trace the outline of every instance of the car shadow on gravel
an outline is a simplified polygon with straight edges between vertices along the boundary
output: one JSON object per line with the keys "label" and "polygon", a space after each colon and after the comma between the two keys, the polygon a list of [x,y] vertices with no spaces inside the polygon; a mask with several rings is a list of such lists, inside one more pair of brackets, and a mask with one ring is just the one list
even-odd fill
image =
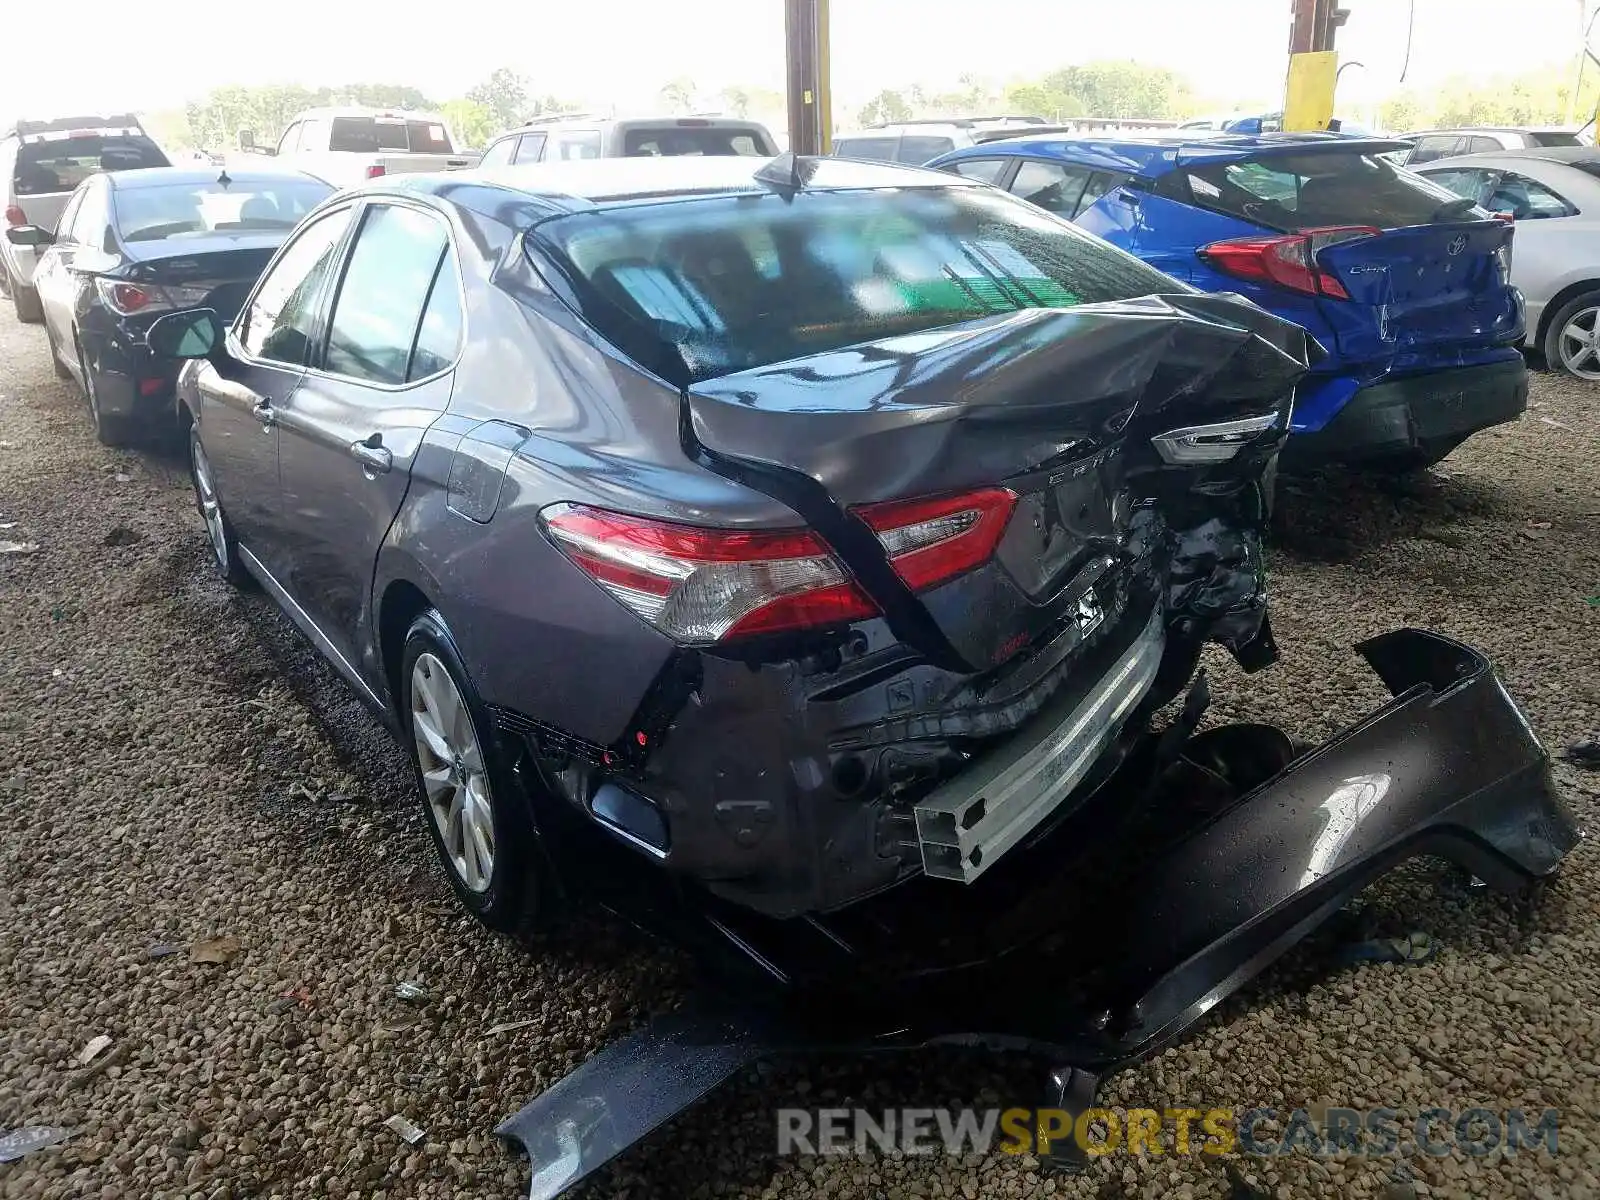
{"label": "car shadow on gravel", "polygon": [[1422,539],[1456,549],[1468,549],[1472,539],[1451,526],[1464,520],[1505,519],[1515,506],[1496,482],[1436,468],[1398,475],[1328,466],[1312,472],[1279,475],[1271,529],[1272,547],[1292,558],[1309,563],[1349,563],[1374,550],[1401,539]]}

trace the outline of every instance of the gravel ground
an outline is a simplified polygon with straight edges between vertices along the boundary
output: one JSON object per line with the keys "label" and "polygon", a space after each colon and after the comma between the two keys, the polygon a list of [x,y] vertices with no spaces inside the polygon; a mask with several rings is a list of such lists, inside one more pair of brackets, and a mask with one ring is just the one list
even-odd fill
{"label": "gravel ground", "polygon": [[[69,1143],[0,1168],[0,1197],[512,1197],[526,1194],[526,1167],[488,1134],[498,1121],[683,986],[676,963],[606,923],[585,924],[531,950],[483,932],[458,913],[432,863],[400,755],[262,598],[232,594],[210,579],[184,472],[173,455],[114,453],[95,445],[77,395],[51,375],[42,332],[0,318],[0,526],[0,538],[38,542],[36,554],[0,558],[0,1127],[62,1123],[79,1131]],[[1108,1158],[1078,1178],[1048,1178],[1029,1157],[777,1159],[772,1110],[779,1105],[1024,1104],[1037,1096],[1036,1063],[947,1053],[884,1062],[779,1064],[716,1098],[596,1181],[589,1196],[1245,1196],[1466,1194],[1490,1197],[1599,1195],[1600,869],[1588,844],[1536,900],[1471,895],[1442,864],[1418,863],[1365,898],[1379,926],[1426,929],[1443,947],[1429,964],[1329,970],[1314,947],[1298,951],[1176,1049],[1107,1083],[1108,1102],[1121,1105],[1560,1107],[1562,1155],[1414,1160]],[[1271,719],[1306,737],[1322,737],[1384,698],[1349,645],[1400,623],[1433,627],[1488,648],[1551,746],[1600,728],[1600,607],[1600,390],[1539,376],[1527,420],[1475,439],[1424,480],[1386,488],[1339,475],[1287,484],[1274,569],[1275,623],[1286,661],[1248,683],[1223,659],[1212,663],[1217,716]],[[1600,778],[1560,764],[1556,774],[1581,820],[1593,824]],[[428,1131],[415,1150],[380,1125],[395,1112]],[[429,989],[422,1004],[400,1002],[393,987],[409,978]],[[214,947],[221,963],[190,962],[191,943],[233,938]],[[84,1068],[78,1051],[102,1033],[112,1046]]]}

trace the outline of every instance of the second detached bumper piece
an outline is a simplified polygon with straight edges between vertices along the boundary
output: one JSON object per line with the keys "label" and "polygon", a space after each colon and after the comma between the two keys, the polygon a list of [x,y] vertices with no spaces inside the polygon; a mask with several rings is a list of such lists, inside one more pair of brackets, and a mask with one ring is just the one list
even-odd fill
{"label": "second detached bumper piece", "polygon": [[[786,922],[752,921],[733,931],[724,914],[704,913],[789,983],[761,1005],[725,996],[660,1017],[602,1051],[504,1123],[497,1132],[527,1149],[533,1168],[532,1200],[559,1195],[748,1065],[770,1055],[808,1050],[894,1050],[944,1043],[976,1043],[1044,1052],[1061,1065],[1054,1078],[1092,1081],[1165,1047],[1374,880],[1420,853],[1446,857],[1500,891],[1512,892],[1549,876],[1580,836],[1551,787],[1548,757],[1523,715],[1480,652],[1436,634],[1406,628],[1358,647],[1395,697],[1379,711],[1297,758],[1284,734],[1265,726],[1230,725],[1190,737],[1173,756],[1153,736],[1060,827],[1012,855],[958,907],[943,902],[949,885],[930,880],[914,897],[903,889],[813,923],[809,942]],[[1108,719],[1116,701],[1065,716],[1069,730]],[[1003,799],[1005,774],[1028,769],[1026,758],[995,765],[993,796]]]}

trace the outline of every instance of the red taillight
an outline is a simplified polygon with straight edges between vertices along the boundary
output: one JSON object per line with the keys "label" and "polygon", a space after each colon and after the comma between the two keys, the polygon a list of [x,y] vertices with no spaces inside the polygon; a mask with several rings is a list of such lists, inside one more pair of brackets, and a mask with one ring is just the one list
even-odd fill
{"label": "red taillight", "polygon": [[883,503],[856,510],[857,514],[875,531],[902,580],[913,590],[922,590],[971,570],[991,558],[1016,504],[1016,494],[1000,487],[954,496]]}
{"label": "red taillight", "polygon": [[380,164],[374,164],[368,166],[365,170],[365,177],[368,179],[374,179],[382,177],[386,175],[386,167]]}
{"label": "red taillight", "polygon": [[1336,226],[1310,229],[1294,234],[1216,242],[1201,248],[1198,253],[1201,258],[1219,270],[1239,278],[1282,286],[1301,293],[1339,299],[1349,299],[1348,292],[1338,278],[1321,267],[1317,258],[1320,251],[1332,245],[1381,233],[1380,228],[1365,226]]}
{"label": "red taillight", "polygon": [[[545,512],[545,527],[569,559],[637,615],[680,644],[709,644],[739,637],[837,624],[872,616],[879,610],[818,536],[807,530],[749,532],[700,528],[623,515],[578,505],[561,505]],[[991,557],[1017,498],[1002,488],[956,496],[867,506],[856,512],[879,537],[897,571],[909,586],[920,591],[973,568]]]}
{"label": "red taillight", "polygon": [[28,224],[27,217],[20,206],[13,205],[7,207],[4,214],[7,225],[13,227],[21,226]]}
{"label": "red taillight", "polygon": [[123,315],[130,315],[158,305],[166,306],[164,298],[158,290],[132,283],[97,280],[103,300],[114,310]]}

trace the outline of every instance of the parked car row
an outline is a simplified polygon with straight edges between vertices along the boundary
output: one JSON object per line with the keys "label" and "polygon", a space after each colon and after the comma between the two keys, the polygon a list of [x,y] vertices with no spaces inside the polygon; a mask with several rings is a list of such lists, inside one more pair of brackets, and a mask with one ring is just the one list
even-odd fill
{"label": "parked car row", "polygon": [[[606,906],[681,940],[722,981],[789,1013],[852,1012],[872,1037],[970,1040],[975,1033],[1082,1046],[1091,1074],[1165,1046],[1367,884],[1420,850],[1438,851],[1505,891],[1551,874],[1577,839],[1526,719],[1476,650],[1412,629],[1361,647],[1397,700],[1306,755],[1282,730],[1238,724],[1198,731],[1210,696],[1196,669],[1209,643],[1253,673],[1275,662],[1262,546],[1283,445],[1347,425],[1347,449],[1425,457],[1523,399],[1522,304],[1505,276],[1512,226],[1377,157],[1393,143],[1307,138],[1083,144],[1047,137],[971,145],[930,170],[883,163],[743,154],[731,126],[595,124],[518,129],[505,161],[478,170],[382,173],[339,191],[313,174],[270,167],[106,169],[79,182],[52,227],[22,221],[6,242],[42,257],[32,276],[57,369],[79,380],[106,441],[166,411],[181,428],[211,563],[227,582],[259,584],[408,750],[430,839],[461,905],[494,929],[528,930],[569,904]],[[555,1196],[716,1082],[730,1034],[758,1046],[761,1034],[722,1020],[615,1067],[605,1088],[649,1097],[651,1120],[596,1125],[588,1086],[554,1087],[508,1125]],[[1062,953],[1048,946],[1108,910],[1124,932]],[[531,133],[545,158],[580,159],[516,164]],[[580,1151],[578,1129],[601,1129],[603,1152]]]}

